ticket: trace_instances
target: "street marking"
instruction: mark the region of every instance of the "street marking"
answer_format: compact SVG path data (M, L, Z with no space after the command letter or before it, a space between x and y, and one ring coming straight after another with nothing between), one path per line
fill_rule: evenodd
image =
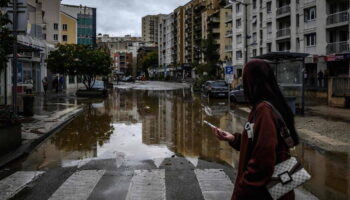
M165 170L163 169L157 169L155 170L136 170L135 169L133 178L132 178L126 200L164 200L166 199L165 176Z
M198 157L187 157L185 158L195 166L193 167L197 167L198 163Z
M163 158L156 158L154 159L153 160L153 161L157 168L159 168L159 167L163 161L165 159Z
M8 199L12 197L18 193L20 191L26 187L26 185L33 181L34 181L41 175L45 173L46 172L38 171L19 171L1 180L0 185L0 199L3 200Z
M224 171L219 169L195 169L195 173L200 187L202 191L203 196L205 200L214 200L219 199L228 200L231 198L233 190L233 185L231 181Z
M90 195L93 190L105 172L105 170L84 170L75 173L66 180L56 191L49 199L52 200L86 200Z

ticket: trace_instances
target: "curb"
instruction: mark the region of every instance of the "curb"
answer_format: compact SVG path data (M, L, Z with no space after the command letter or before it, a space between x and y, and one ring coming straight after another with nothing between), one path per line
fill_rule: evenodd
M22 145L12 152L11 152L0 157L0 169L7 165L8 164L18 159L23 156L30 154L33 150L43 142L49 137L55 133L62 129L67 125L76 117L83 111L83 108L79 108L75 110L69 115L69 117L60 123L57 124L57 125L47 132L40 137L36 139L31 142Z

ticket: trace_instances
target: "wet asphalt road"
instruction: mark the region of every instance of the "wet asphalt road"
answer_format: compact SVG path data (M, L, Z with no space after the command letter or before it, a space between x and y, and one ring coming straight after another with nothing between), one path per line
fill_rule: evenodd
M115 89L107 99L85 101L81 102L85 105L84 112L62 130L49 138L30 155L0 170L0 199L139 199L229 199L232 193L235 174L234 168L238 161L238 154L227 143L218 141L207 126L203 125L203 120L207 120L225 130L232 132L240 132L245 122L246 115L238 110L233 113L229 111L226 99L210 101L198 95L194 95L189 89L183 89L163 91L130 90L126 87L120 90ZM298 192L299 199L315 199L312 195ZM309 155L309 149L301 149L301 154ZM322 189L314 189L313 191L323 191L326 186L321 184ZM334 191L332 195L338 195L342 200L342 194ZM316 158L319 154L310 151ZM312 168L314 163L309 163Z

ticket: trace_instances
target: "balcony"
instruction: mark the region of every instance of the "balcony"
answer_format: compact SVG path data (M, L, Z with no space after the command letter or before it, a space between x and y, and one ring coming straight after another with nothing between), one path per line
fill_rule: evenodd
M227 30L225 34L225 37L228 38L232 37L233 31L231 30Z
M291 33L291 32L290 28L284 28L286 29L281 29L277 31L276 36L278 39L287 38L285 37L290 37Z
M304 0L304 6L302 7L306 8L309 7L317 5L316 4L316 0Z
M225 23L228 23L232 22L233 18L233 16L231 15L227 15L225 18Z
M341 53L348 52L349 50L349 42L347 41L339 41L341 42L329 43L328 43L326 48L327 54Z
M210 20L210 22L216 23L220 23L220 18L216 17L211 17Z
M291 11L291 9L289 5L285 5L287 6L283 6L277 9L276 13L276 17L281 17L285 16L290 15Z
M316 20L311 20L309 21L305 21L304 24L304 30L306 30L315 29L317 25L316 22Z
M233 50L232 46L233 45L225 45L225 52L232 52L232 48Z
M341 25L340 26L348 24L349 20L349 15L348 11L343 11L341 12L340 12L333 14L327 16L327 28Z

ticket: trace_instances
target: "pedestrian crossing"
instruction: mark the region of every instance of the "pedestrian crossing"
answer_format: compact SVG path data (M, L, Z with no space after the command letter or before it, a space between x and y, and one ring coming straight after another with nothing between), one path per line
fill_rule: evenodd
M179 198L172 196L167 196L167 191L176 189L175 194L177 194L181 191L194 192L193 188L189 188L187 184L175 184L168 181L167 172L174 175L174 169L167 169L158 168L154 169L146 169L120 172L125 175L117 178L129 186L124 189L122 194L116 194L108 199L137 200L170 200ZM108 180L108 173L112 174L117 172L109 172L106 170L83 170L78 168L70 176L57 186L57 189L53 190L51 195L47 196L46 198L38 196L36 199L63 200L79 200L96 199L91 197L97 187L102 189L101 193L107 193L112 190L110 187L119 187L114 184L107 186L101 183L104 178ZM220 199L221 200L230 200L234 186L232 182L225 170L221 169L197 169L175 170L175 176L182 177L189 173L193 173L195 178L191 181L200 188L196 198L184 198L193 200L197 199L212 200ZM45 179L45 175L51 172L37 171L18 171L0 180L0 200L17 199L15 195L19 195L24 188L33 188ZM311 199L316 199L318 198L310 194L305 194L296 189L296 200ZM131 178L125 178L128 174L132 174ZM20 199L26 199L22 195Z
M166 193L167 187L174 187L171 185L166 185L166 169L158 169L140 170L134 170L129 184L129 188L126 192L126 200L166 200ZM87 200L90 196L94 189L107 172L104 170L78 170L66 179L50 197L49 200ZM230 195L232 190L232 183L228 177L222 169L199 170L190 170L197 176L197 182L202 190L202 195L205 200L222 199L230 199ZM40 181L40 176L46 172L38 171L19 171L7 177L0 181L0 200L7 200L21 192L24 188L30 184L35 186L36 182ZM204 178L206 173L208 173L208 178ZM177 185L176 187L186 187L186 185L181 186ZM211 182L210 179L214 179ZM179 171L180 176L181 171Z

